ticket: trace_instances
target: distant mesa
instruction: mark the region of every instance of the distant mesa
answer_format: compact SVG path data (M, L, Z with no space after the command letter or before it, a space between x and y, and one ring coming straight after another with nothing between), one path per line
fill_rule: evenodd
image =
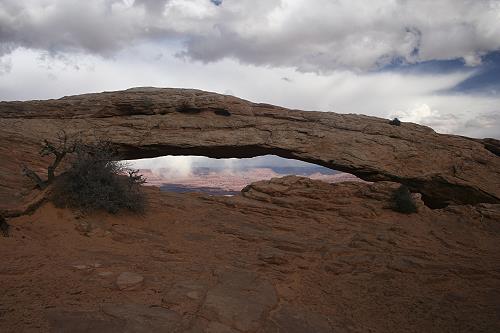
M346 181L362 181L362 180L350 174L344 173L318 166L314 165L310 166L288 167L266 166L253 167L251 166L239 167L235 170L224 167L213 166L193 167L190 173L180 175L167 168L152 169L140 169L140 173L147 179L147 185L158 186L164 191L184 193L189 192L201 192L213 195L233 195L237 194L245 187L254 182L262 180L268 180L289 175L306 176L312 179L322 180L329 183L334 183Z

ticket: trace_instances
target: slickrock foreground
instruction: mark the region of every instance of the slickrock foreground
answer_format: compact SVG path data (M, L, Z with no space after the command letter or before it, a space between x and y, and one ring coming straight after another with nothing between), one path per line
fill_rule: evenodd
M118 92L82 95L47 101L0 102L0 214L9 217L10 237L0 237L0 282L0 332L12 332L326 332L499 332L500 328L500 164L498 141L437 134L429 128L409 123L393 126L383 119L357 115L296 111L196 90L141 88ZM146 188L148 205L144 215L81 214L68 209L58 209L45 199L51 188L40 193L21 172L23 164L41 173L51 161L38 155L42 139L54 140L62 128L70 136L88 143L100 138L112 141L128 159L166 155L203 155L213 157L247 157L270 154L307 161L357 175L375 183L351 182L334 184L293 176L252 183L234 197L199 194L160 193L157 188ZM417 203L419 213L404 215L393 211L393 196L401 182L409 186Z
M30 191L34 184L20 173L23 163L41 171L50 161L39 156L40 142L44 139L54 139L58 131L62 129L86 142L105 137L121 148L125 159L171 155L203 155L211 157L251 157L267 153L314 163L353 174L367 181L389 180L407 184L412 191L421 193L426 204L432 207L442 207L447 203L500 203L500 157L496 155L500 146L497 140L477 140L457 136L436 134L431 128L408 123L393 127L384 119L359 115L296 111L265 104L257 104L233 97L196 90L180 89L137 88L124 91L73 96L55 100L19 102L0 102L0 210L10 216L25 208L25 204L31 200Z
M10 219L12 237L0 239L1 264L0 269L0 332L280 332L498 332L500 327L500 204L450 205L443 209L430 210L418 198L419 214L405 215L390 210L392 193L399 185L391 182L329 184L304 178L291 176L252 184L239 195L232 197L213 197L201 194L160 193L156 188L147 188L149 207L145 216L82 215L46 203L30 215ZM142 283L135 288L122 290L116 283L126 275Z

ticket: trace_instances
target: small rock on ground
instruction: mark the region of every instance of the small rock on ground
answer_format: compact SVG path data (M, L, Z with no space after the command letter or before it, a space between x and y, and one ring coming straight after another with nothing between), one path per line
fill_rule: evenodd
M116 283L119 289L122 290L135 290L140 289L144 280L143 276L140 275L136 273L130 272L122 272L117 278Z

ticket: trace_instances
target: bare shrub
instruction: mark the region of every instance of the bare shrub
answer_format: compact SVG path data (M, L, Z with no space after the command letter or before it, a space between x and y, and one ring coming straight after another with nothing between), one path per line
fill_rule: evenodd
M145 198L141 190L141 185L145 183L145 179L135 170L130 169L127 165L119 161L118 155L109 142L102 141L92 145L77 143L69 167L66 172L59 176L54 183L52 199L56 206L76 208L87 212L97 210L103 210L113 214L124 209L139 213L144 211L145 203Z
M389 124L395 126L399 126L401 125L401 121L397 118L392 119L390 122L389 120Z
M56 142L54 143L46 139L43 142L42 148L39 153L42 156L48 156L53 155L54 159L47 169L47 180L44 181L40 176L25 165L22 168L22 173L33 181L41 189L45 189L55 178L55 171L66 155L74 152L77 142L76 140L70 140L64 130L60 130L57 134Z

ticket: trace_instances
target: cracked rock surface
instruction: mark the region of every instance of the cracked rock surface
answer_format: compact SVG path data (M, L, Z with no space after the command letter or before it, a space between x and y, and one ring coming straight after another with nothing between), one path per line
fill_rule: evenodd
M418 213L407 215L391 211L391 194L399 185L393 182L328 184L300 177L290 176L254 183L240 195L231 197L159 192L157 188L147 188L149 208L143 216L94 214L83 218L77 213L45 203L32 214L10 219L10 238L0 238L2 258L0 265L0 332L350 332L497 332L500 325L500 204L452 205L442 209L430 210L417 197ZM118 290L116 280L125 271L143 276L141 288ZM84 231L79 227L83 219L88 227Z

